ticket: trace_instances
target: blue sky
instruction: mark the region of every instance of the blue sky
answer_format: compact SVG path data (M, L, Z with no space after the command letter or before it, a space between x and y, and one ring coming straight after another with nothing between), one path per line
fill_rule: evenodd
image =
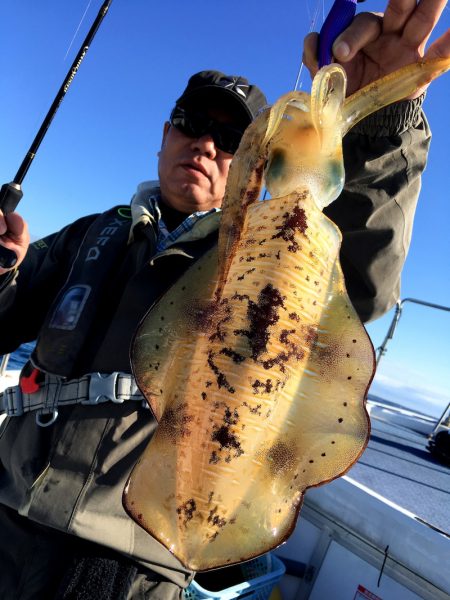
M301 56L303 36L310 30L314 14L319 6L318 28L322 21L322 5L313 0L276 2L265 0L201 0L157 2L146 0L114 0L108 13L23 183L24 198L20 206L34 236L46 235L80 216L129 200L138 182L156 177L156 159L163 124L189 76L200 69L212 68L247 76L265 91L270 102L294 87ZM0 40L0 183L12 180L102 2L97 0L17 0L0 4L1 35ZM434 136L415 224L413 241L403 275L402 298L413 297L443 305L450 306L450 160L449 73L431 86L425 105ZM407 305L396 336L380 366L372 391L412 405L438 415L449 400L450 313ZM376 348L380 345L392 317L392 311L368 327ZM383 10L384 2L368 0L362 5L367 10ZM447 8L437 29L441 32L450 27L450 12ZM304 90L309 90L310 80L305 70L302 77ZM325 13L332 2L324 1ZM70 43L79 25L79 29L71 48ZM79 23L87 8L85 20Z

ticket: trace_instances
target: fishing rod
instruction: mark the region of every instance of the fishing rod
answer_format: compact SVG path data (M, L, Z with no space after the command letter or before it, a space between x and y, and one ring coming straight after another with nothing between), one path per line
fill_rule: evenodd
M112 0L105 0L102 5L66 76L51 105L33 141L20 166L13 180L9 183L3 184L0 190L0 209L5 214L13 212L23 196L21 185L44 137L81 64L99 27L107 12L111 4ZM14 252L0 245L0 267L7 268L13 267L17 259Z
M366 0L335 0L324 22L319 35L318 60L320 68L332 62L332 47L334 42L341 33L349 26L355 15L357 4Z

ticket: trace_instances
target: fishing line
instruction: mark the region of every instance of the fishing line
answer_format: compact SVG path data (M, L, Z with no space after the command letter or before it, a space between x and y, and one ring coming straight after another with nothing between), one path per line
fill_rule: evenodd
M319 14L320 8L322 8L322 23L324 20L325 9L324 4L324 0L317 0L314 11L312 19L311 18L311 12L309 8L309 2L307 3L308 9L310 16L310 27L308 33L311 33L315 29L317 22ZM301 80L304 65L303 60L301 60L294 87L294 91L297 91L299 87L301 88L303 84Z
M88 4L83 14L74 34L68 48L64 57L63 62L65 61L73 44L76 37L85 17L88 11L91 4L92 0L89 0Z
M322 5L322 23L324 20L324 0L316 0L313 16L311 18L311 12L309 0L307 0L307 7L308 15L310 23L309 34L313 31L316 25L320 9ZM301 60L294 88L294 91L297 91L302 73L303 69L303 60ZM263 191L261 201L267 200L268 189L263 187ZM303 85L300 83L300 87Z

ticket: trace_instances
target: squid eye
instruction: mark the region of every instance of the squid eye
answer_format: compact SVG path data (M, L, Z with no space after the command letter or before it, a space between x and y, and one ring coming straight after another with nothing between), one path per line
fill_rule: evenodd
M268 177L270 172L270 178L275 179L281 178L283 176L286 160L285 152L281 150L274 150L272 154L270 162L268 166L266 177Z
M334 161L330 161L328 167L330 179L336 184L341 184L342 179L343 175L343 169L341 161L337 160L332 160Z

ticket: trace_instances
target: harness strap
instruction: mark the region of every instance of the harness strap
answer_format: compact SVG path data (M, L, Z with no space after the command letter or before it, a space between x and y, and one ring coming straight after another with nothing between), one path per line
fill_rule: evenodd
M36 411L36 423L41 426L51 425L56 419L58 415L58 406L77 404L95 405L106 402L122 403L129 400L141 402L146 407L146 403L142 394L139 390L133 376L129 374L118 372L110 374L91 373L83 376L79 379L74 379L66 381L60 377L47 374L44 382L35 393L23 392L20 386L8 387L0 395L0 414L6 413L9 417L20 416L27 412Z

